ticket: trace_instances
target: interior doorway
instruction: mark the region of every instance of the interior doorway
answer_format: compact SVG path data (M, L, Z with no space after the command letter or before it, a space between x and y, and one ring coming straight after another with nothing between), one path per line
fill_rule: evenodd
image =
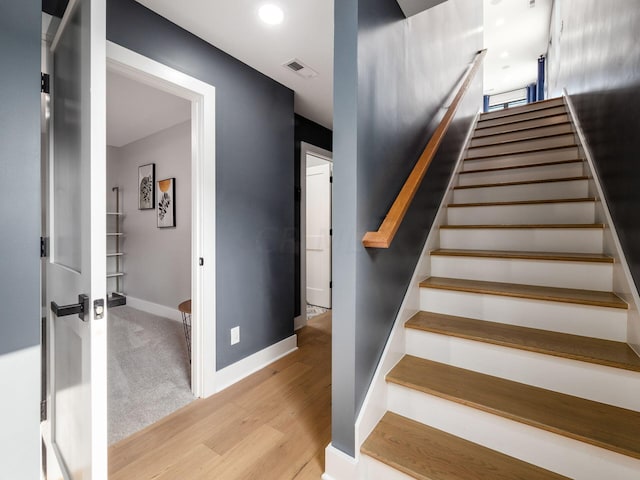
M109 444L113 444L151 424L194 400L190 378L190 331L178 306L191 299L192 190L191 185L191 102L107 68L106 174L107 288L110 311L107 348L108 380L107 384Z
M332 173L332 153L313 145L302 142L301 147L301 236L301 293L301 312L304 322L296 327L306 324L306 320L312 316L326 311L331 308L331 299L332 281L331 277L332 239L331 211Z

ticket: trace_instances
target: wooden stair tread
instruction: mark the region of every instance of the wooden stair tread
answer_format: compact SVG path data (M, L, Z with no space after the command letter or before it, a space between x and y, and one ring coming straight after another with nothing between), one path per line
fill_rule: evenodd
M483 374L407 355L403 357L387 376L387 381L497 415L635 458L640 459L640 412L625 409Z
M564 154L570 158L562 158L558 160L543 162L549 164L558 161L574 160L580 157L578 146L579 145L575 144L574 145L562 146L554 146L542 149L509 153L504 153L474 157L465 156L464 162L484 161L493 160L498 160L506 158L512 160L520 158L535 157L549 157L555 155L563 156ZM516 169L519 165L512 166Z
M485 225L479 224L477 225L444 225L440 226L440 229L605 229L605 224L501 224Z
M481 173L486 173L510 170L551 166L567 164L576 163L581 163L584 161L581 159L575 159L573 160L564 160L560 161L536 163L517 165L510 166L504 167L499 167L482 169L461 171L460 175L466 174Z
M555 98L539 101L516 107L512 107L507 109L499 110L492 112L484 112L480 114L480 120L486 120L505 117L542 110L559 106L564 106L564 101L560 96Z
M387 412L361 447L361 452L410 476L420 480L557 480L567 478L522 461L412 420L391 412Z
M479 125L474 132L474 138L479 138L493 135L499 133L509 133L526 130L533 128L556 125L566 123L570 121L567 113L558 114L531 119L525 119L517 121L494 126L483 127Z
M632 371L640 372L640 357L625 343L588 337L499 323L421 311L419 312L406 323L404 327L445 335L549 355Z
M557 105L555 106L550 106L547 108L526 112L522 112L507 116L492 118L493 119L480 118L477 124L477 128L480 129L490 128L504 125L517 124L527 121L548 118L558 115L566 115L567 111L565 105Z
M563 252L559 253L555 252L538 252L516 251L484 250L443 249L438 249L430 252L431 255L444 256L478 257L487 258L516 259L554 261L569 261L595 263L614 263L614 258L610 256L600 254Z
M467 158L466 156L464 161L471 160L476 160L492 158L496 158L516 155L521 154L528 154L553 151L568 148L578 147L578 144L574 142L562 145L552 145L541 147L527 147L523 146L522 148L515 150L508 150L499 152L487 153L481 155L477 154L472 156L468 155L472 150L476 150L492 148L492 146L488 146L472 147L468 149ZM531 140L523 140L519 143L524 143L531 142ZM569 136L569 134L559 135L559 137ZM546 137L548 139L554 137Z
M483 294L496 295L537 300L569 303L623 309L628 309L628 304L615 294L611 292L538 286L509 283L472 280L437 277L430 277L420 282L420 287Z
M498 206L523 205L555 204L564 203L578 203L597 202L595 198L587 198L550 199L540 200L505 201L507 202L489 202L467 203L451 203L446 206L450 208L469 207Z
M566 177L546 179L536 180L532 180L509 182L505 182L486 184L470 185L458 186L452 187L456 190L480 188L488 188L510 186L514 186L534 184L556 183L560 182L579 181L587 180L590 178L587 176L578 176L576 177Z
M547 125L532 127L524 129L512 131L498 132L479 136L474 134L471 140L470 148L493 145L499 145L526 140L540 139L555 136L573 133L571 124L568 120L564 122L552 125ZM496 137L506 137L502 139Z

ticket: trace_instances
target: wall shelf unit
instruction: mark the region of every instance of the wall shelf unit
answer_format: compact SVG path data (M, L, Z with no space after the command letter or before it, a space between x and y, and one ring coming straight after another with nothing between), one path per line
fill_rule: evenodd
M108 288L115 283L115 288L107 296L107 304L108 308L124 305L126 305L126 297L124 293L123 282L124 275L122 258L124 254L121 249L121 239L124 235L122 232L122 218L125 214L121 211L120 204L120 188L116 186L112 188L116 199L115 204L116 208L114 212L107 212L107 228L108 252L107 254L108 268L107 278Z

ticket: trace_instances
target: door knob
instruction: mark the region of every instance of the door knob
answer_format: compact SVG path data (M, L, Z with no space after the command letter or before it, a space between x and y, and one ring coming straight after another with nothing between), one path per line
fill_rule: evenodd
M77 314L81 320L85 321L85 314L89 309L89 296L81 293L78 297L78 303L60 306L55 302L51 301L51 309L56 316L59 317Z

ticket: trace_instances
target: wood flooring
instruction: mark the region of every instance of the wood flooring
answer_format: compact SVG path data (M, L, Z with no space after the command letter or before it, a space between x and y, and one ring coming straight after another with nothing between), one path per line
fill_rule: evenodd
M298 331L298 350L261 370L226 390L207 399L199 399L155 424L112 446L109 450L109 480L176 480L197 480L201 479L232 480L248 479L275 480L302 480L319 479L324 470L324 451L331 438L331 313L326 313L310 320L308 326Z

